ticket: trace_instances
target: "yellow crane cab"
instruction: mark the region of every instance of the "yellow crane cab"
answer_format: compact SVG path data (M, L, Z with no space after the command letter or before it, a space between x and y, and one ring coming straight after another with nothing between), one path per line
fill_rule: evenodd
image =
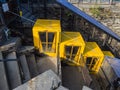
M38 19L35 24L32 31L33 31L33 35L34 45L41 53L44 53L48 55L53 57L57 57L58 48L58 44L60 40L59 39L61 38L59 38L61 30L60 20L52 20L42 19Z
M86 42L85 51L84 49L83 58L84 62L88 68L90 72L95 72L95 73L99 71L99 67L100 68L104 58L104 55L99 47L96 42Z
M104 56L108 56L114 58L114 55L109 51L103 51Z
M61 36L60 51L60 58L63 58L61 59L67 61L67 64L72 65L78 66L81 65L81 61L80 60L83 53L85 47L85 43L80 33L78 32L61 32Z

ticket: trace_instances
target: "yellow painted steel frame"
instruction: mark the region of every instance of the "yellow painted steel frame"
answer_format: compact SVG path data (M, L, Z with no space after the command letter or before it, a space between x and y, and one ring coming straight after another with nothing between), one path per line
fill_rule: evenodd
M40 49L38 50L42 53L44 53L50 56L55 57L57 56L58 48L58 44L60 40L60 35L61 29L60 20L50 20L42 19L38 19L35 24L33 28L33 36L34 44L35 48ZM48 40L52 37L49 35L53 35L53 40L51 41ZM51 44L51 49L49 49L49 47ZM41 37L42 35L43 37L43 38Z
M86 42L85 50L84 51L83 56L84 62L88 68L91 72L96 72L94 73L98 72L101 66L104 59L104 55L100 48L99 47L96 42Z
M19 12L20 14L21 17L23 14L23 12L22 11Z
M109 51L103 51L103 53L105 56L109 56L114 58L115 56Z
M60 58L63 58L65 61L66 59L71 61L71 64L70 62L67 64L72 65L77 65L78 66L82 64L81 57L83 53L85 47L85 43L80 33L78 32L61 32L61 37L60 50L59 49L60 53ZM70 47L71 48L69 54L69 55L67 54L66 47ZM75 54L74 51L77 46L77 51ZM67 55L70 57L68 58L67 59Z

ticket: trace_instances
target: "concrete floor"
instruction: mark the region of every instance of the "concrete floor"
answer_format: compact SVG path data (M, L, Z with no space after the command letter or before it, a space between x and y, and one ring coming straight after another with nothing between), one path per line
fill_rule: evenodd
M57 58L53 58L48 56L43 56L45 57L37 57L37 67L39 74L40 74L50 69L53 70L57 75L58 70L57 63Z
M62 83L64 87L66 87L71 90L82 90L83 85L85 84L82 74L78 69L77 67L63 66L62 67Z
M102 89L100 85L99 86L99 82L96 75L92 74L90 74L92 78L93 82L91 85L91 88L94 90L104 90L106 89Z
M62 85L70 90L82 90L83 86L86 85L84 78L84 77L81 71L78 67L66 66L62 66ZM95 75L89 75L91 76L93 81L90 86L90 88L92 88L94 90L101 90L100 87L100 86L97 79Z

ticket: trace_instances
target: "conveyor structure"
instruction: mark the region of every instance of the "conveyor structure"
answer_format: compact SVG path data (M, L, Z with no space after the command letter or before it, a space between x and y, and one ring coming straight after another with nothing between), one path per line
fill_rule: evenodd
M39 52L34 51L30 52L29 50L26 50L25 53L21 53L20 46L22 45L19 39L15 38L11 40L15 42L12 45L9 39L6 44L1 41L7 41L3 39L7 38L5 34L4 30L0 30L0 40L1 38L0 45L0 55L1 63L0 61L1 69L2 73L0 74L0 78L2 81L0 83L0 89L4 90L5 87L6 89L7 90L12 89L17 90L15 88L25 82L26 82L26 85L24 84L23 87L26 86L29 82L31 85L31 81L27 82L29 80L32 78L35 79L34 77L35 77L39 74L49 69L52 69L57 74L61 74L61 72L59 72L61 68L61 64L59 61L60 60L64 62L68 65L69 71L68 69L67 73L71 71L75 71L79 70L77 73L81 73L81 78L83 75L83 82L85 79L86 83L85 77L88 77L88 70L92 73L97 73L101 70L105 73L110 83L113 83L113 87L116 82L117 82L118 87L120 86L119 81L120 83L120 70L116 67L120 66L120 62L119 60L114 58L115 56L109 51L102 51L96 42L90 42L84 41L83 36L79 33L81 32L61 31L61 25L60 20L42 19L37 19L37 20L34 25L32 30L34 47L36 51L36 48ZM76 14L84 19L107 34L112 38L113 38L118 41L120 41L120 37L118 36L114 33L108 28L97 21L82 11L75 7L66 0L56 0L59 4L65 7ZM53 80L52 80L51 76L55 75L54 74L53 72L49 71L46 75L48 74L48 78L50 79L48 83L51 85L57 81ZM58 80L60 78L57 77L58 82L56 87L58 88L59 84L61 85L61 81ZM41 59L42 54L41 53L48 55ZM13 60L11 61L6 61L8 62L1 61L3 60ZM112 74L110 78L109 74L111 74L111 72L112 69ZM74 75L76 73L71 73L71 78L73 74ZM109 72L107 72L106 66L109 70ZM5 85L1 84L3 80ZM6 77L2 78L3 74ZM43 85L44 82L39 82ZM66 68L62 67L65 71ZM88 80L90 81L89 86L92 80ZM7 0L1 0L3 2ZM19 57L19 61L17 61L18 59ZM73 67L71 69L69 67ZM41 80L44 78L40 78ZM38 85L38 86L43 87L39 85ZM105 57L108 56L110 57ZM77 65L77 70L76 68ZM7 82L8 79L8 84ZM76 80L78 79L80 81L78 78Z
M103 53L99 47L96 42L86 42L85 51L84 49L83 58L85 63L89 70L89 71L94 72L98 72L100 68L104 58L104 54Z
M96 42L85 42L82 36L79 32L72 32L66 31L68 32L62 31L61 32L60 21L58 20L54 20L38 19L35 24L33 28L33 31L34 45L36 48L37 50L38 48L40 53L44 53L50 56L55 57L60 56L58 57L62 59L61 60L69 65L76 66L87 66L90 72L98 72L104 59L104 55L104 54L107 55L109 56L112 55L109 51L104 51L104 53L103 55L103 53L99 47ZM59 51L59 56L58 54Z
M46 54L50 56L56 57L57 56L58 48L58 44L60 40L59 35L61 31L60 21L58 20L50 20L42 19L38 19L35 24L33 28L33 34L34 42L34 46L39 49L40 52L44 52Z
M80 33L78 32L61 32L61 36L60 51L59 49L60 53L60 58L62 58L68 60L69 64L74 65L79 65L77 66L82 65L82 63L83 63L81 59L82 59L82 55L85 47L85 43Z

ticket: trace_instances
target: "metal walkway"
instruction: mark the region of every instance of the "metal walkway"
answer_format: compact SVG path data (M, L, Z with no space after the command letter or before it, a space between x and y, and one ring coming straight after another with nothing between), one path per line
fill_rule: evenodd
M120 37L107 27L105 26L101 23L92 17L87 14L76 7L66 0L56 0L58 4L59 4L65 7L79 16L83 18L88 21L88 22L92 24L104 32L112 37L118 41L120 41Z

